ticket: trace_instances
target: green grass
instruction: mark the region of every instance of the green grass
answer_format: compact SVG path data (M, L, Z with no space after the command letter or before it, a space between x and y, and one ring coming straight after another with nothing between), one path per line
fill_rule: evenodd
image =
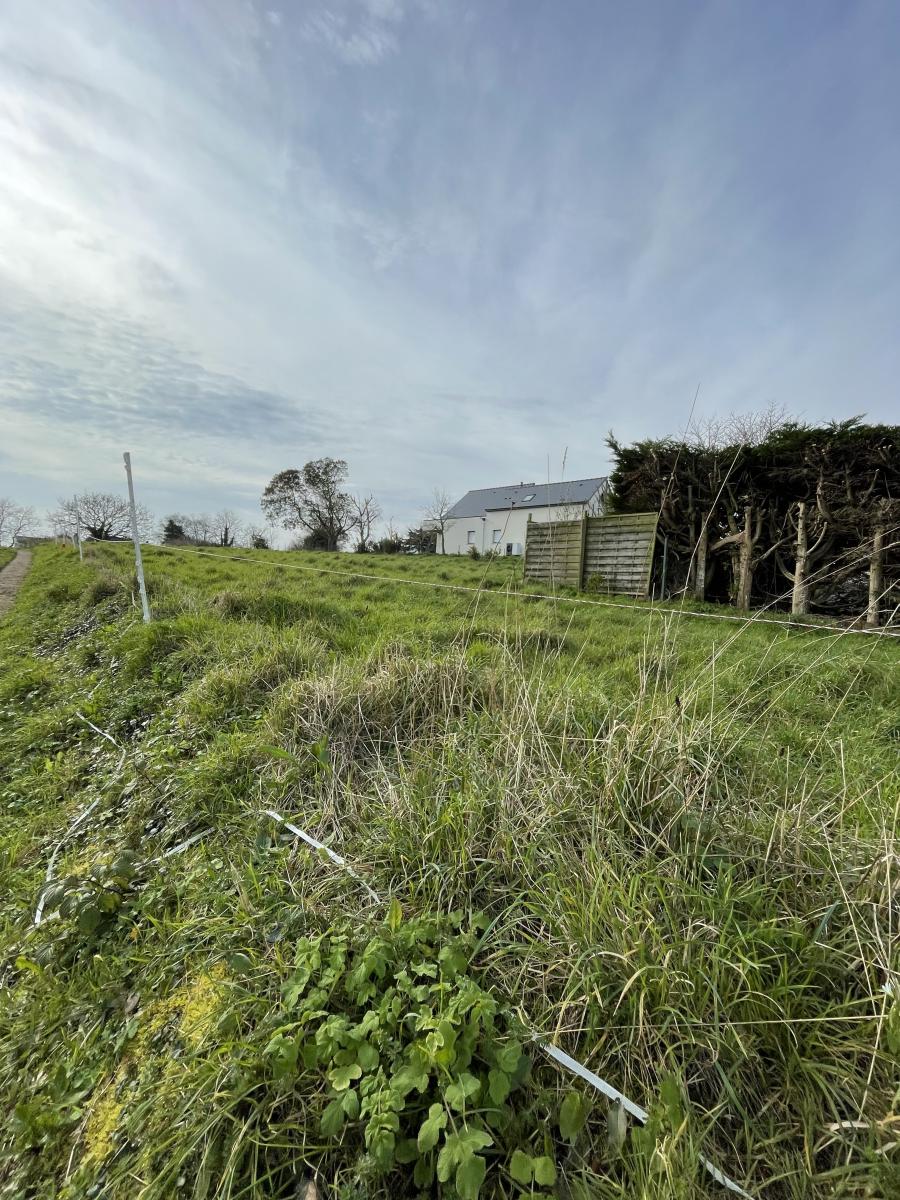
M666 616L646 606L584 606L524 597L514 562L256 553L243 562L148 548L146 565L154 623L143 625L126 547L91 547L82 566L70 550L43 546L0 633L0 963L0 1092L13 1120L0 1136L0 1197L298 1197L314 1176L323 1195L358 1200L435 1193L434 1166L448 1177L440 1194L493 1196L688 1197L726 1194L696 1163L700 1151L757 1197L877 1197L900 1193L897 1090L900 1010L883 986L897 986L898 642ZM604 1100L541 1055L528 1030L555 1041L652 1113L649 1130L622 1132ZM263 809L280 812L349 860L351 875L279 830ZM52 850L78 814L97 805L60 851L42 925L31 924ZM300 565L373 574L373 580L295 570ZM205 837L168 859L159 856L201 830ZM426 1073L404 1093L400 1068ZM471 593L417 586L413 581L463 585Z
M16 555L16 550L9 548L4 548L0 547L0 570L13 560Z

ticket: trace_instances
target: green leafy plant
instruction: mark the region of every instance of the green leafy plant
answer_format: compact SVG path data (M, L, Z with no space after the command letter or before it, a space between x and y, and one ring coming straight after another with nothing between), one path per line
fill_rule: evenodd
M45 1080L38 1097L30 1101L17 1104L12 1112L11 1126L20 1147L34 1150L45 1146L65 1130L78 1122L83 1117L83 1102L93 1089L94 1077L87 1072L71 1070L66 1062L60 1062L55 1069Z
M528 1181L549 1186L557 1173L552 1157L527 1153L527 1138L534 1130L534 1091L511 1098L529 1074L530 1060L523 1050L524 1032L473 975L468 966L476 944L478 923L462 928L461 917L404 919L395 899L382 928L362 942L347 932L332 932L302 939L297 945L293 971L283 986L280 1024L266 1046L267 1067L275 1078L289 1085L310 1071L320 1077L324 1091L318 1126L325 1137L343 1140L343 1153L352 1145L361 1163L383 1173L412 1164L416 1185L425 1189L440 1181L447 1196L476 1200L489 1173L506 1170L519 1182L524 1182L523 1162L530 1163Z
M562 1138L573 1144L583 1129L587 1120L588 1110L584 1099L580 1093L573 1090L568 1093L560 1106L559 1119L559 1127Z
M43 909L48 914L58 910L60 917L69 920L73 928L86 937L93 935L118 912L135 879L139 863L138 855L128 850L119 852L111 861L96 864L83 876L70 875L47 885L42 891Z

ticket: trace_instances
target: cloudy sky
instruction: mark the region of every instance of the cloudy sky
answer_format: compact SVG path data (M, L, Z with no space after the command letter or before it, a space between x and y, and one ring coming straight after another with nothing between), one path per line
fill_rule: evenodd
M354 487L375 492L398 522L415 517L436 485L452 492L529 478L591 476L607 467L606 430L626 439L678 431L699 383L701 415L782 404L809 421L863 413L894 421L900 411L900 4L765 0L622 4L587 0L61 0L2 0L0 21L0 492L42 506L76 489L122 487L121 450L132 450L140 495L156 512L235 506L253 515L262 486L275 471L327 453L349 459Z

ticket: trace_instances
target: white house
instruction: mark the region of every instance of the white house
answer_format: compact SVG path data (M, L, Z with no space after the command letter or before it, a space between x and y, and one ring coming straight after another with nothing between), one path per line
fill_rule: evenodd
M481 553L497 553L505 555L521 555L524 551L528 519L545 522L580 518L583 514L597 515L602 511L608 480L603 477L543 484L529 483L468 491L450 510L444 523L444 538L446 554L466 554L473 546ZM440 554L444 549L439 531L437 549Z

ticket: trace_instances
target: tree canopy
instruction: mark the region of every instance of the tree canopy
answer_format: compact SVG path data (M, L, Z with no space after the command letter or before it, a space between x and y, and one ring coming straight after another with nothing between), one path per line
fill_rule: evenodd
M667 540L668 583L671 590L688 589L698 598L731 599L744 609L755 603L779 604L799 613L813 609L850 615L868 606L870 623L877 623L879 613L890 605L898 567L897 545L900 534L900 426L868 425L857 418L818 427L784 420L757 439L718 437L648 439L625 447L610 434L608 441L614 460L609 505L617 511L659 511L661 535ZM881 581L881 595L862 597L874 573Z
M187 535L183 526L175 517L170 517L165 521L162 531L162 542L165 544L174 544L183 543L188 540Z
M349 472L346 460L324 457L307 462L301 469L291 468L276 474L264 490L260 505L269 519L281 523L285 528L305 530L310 546L337 551L348 534L355 530L363 547L368 545L379 510L373 497L356 498L343 488Z

